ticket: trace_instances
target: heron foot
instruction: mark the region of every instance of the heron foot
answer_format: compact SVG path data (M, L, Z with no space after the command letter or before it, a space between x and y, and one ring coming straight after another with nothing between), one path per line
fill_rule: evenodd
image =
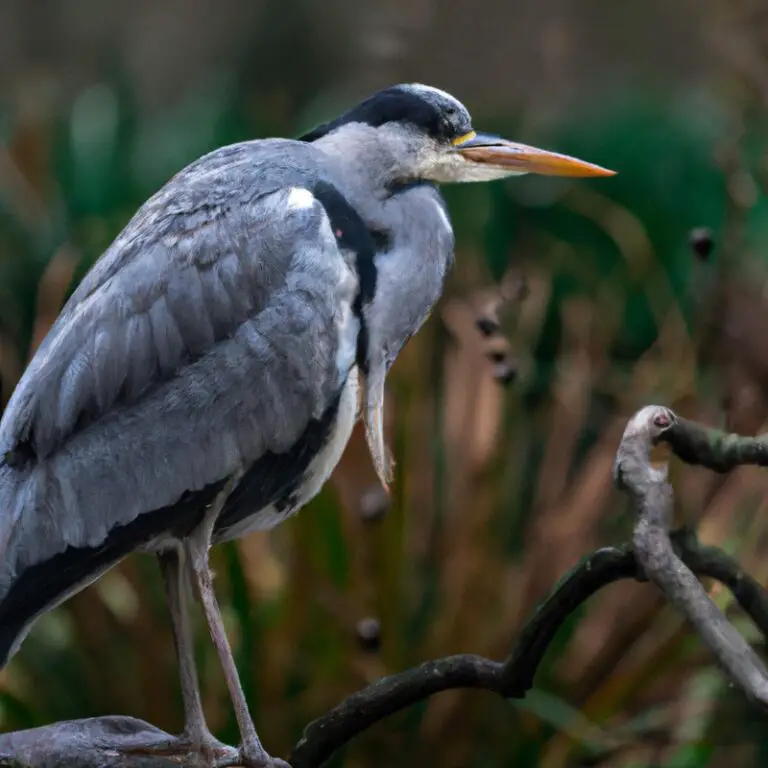
M202 740L197 737L191 737L183 732L179 737L155 743L144 748L131 750L134 754L138 752L169 757L182 757L185 768L292 768L288 763L278 758L274 758L267 754L258 742L247 747L235 748L225 744L209 734Z
M254 742L244 742L240 749L239 754L242 765L246 768L292 768L289 764L281 759L273 757L266 753L260 742L257 740Z
M185 731L179 736L178 741L180 745L186 747L191 760L199 759L201 766L213 768L225 768L229 766L239 765L239 751L215 738L206 728L202 733ZM193 762L189 765L198 765Z
M120 750L126 755L149 755L179 759L183 760L183 765L187 768L228 768L242 765L240 751L219 741L209 734L202 739L183 733L179 736L164 738L141 744L132 744Z

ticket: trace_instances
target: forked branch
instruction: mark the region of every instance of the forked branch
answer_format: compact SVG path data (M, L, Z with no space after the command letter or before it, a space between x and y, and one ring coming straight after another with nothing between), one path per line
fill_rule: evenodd
M614 479L633 499L637 513L633 539L636 558L646 576L661 589L671 604L686 617L726 673L756 704L768 709L768 672L763 663L744 638L731 624L710 598L692 572L673 550L669 534L673 513L673 491L667 480L667 467L658 469L651 466L649 456L652 447L677 426L677 418L671 410L660 406L648 406L637 413L627 426L614 462ZM739 455L754 458L759 455L749 448L748 438L729 439L685 440L691 435L684 429L678 429L674 439L688 452L695 444L703 449L700 454L722 463Z

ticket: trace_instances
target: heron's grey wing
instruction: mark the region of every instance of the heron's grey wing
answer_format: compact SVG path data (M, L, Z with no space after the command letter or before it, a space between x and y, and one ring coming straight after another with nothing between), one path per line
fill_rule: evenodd
M75 291L22 377L0 422L0 449L44 459L76 431L88 425L117 404L135 402L147 389L172 376L180 367L193 361L219 341L228 337L276 291L283 289L297 256L291 249L318 236L316 220L313 230L301 231L306 213L296 218L289 199L291 191L233 200L232 196L212 202L206 192L180 206L173 196L175 188L171 185L157 198L152 200L140 211Z
M339 247L325 207L304 187L291 187L212 209L190 229L186 215L173 210L153 237L139 227L119 240L111 257L121 262L110 274L70 303L12 397L0 425L0 448L6 452L26 440L32 452L0 467L0 667L8 660L37 616L92 581L134 548L195 522L224 478L262 458L286 454L299 465L305 460L300 438L321 429L355 360L359 325L352 310L359 284L347 250ZM136 248L126 258L121 248Z
M130 523L144 513L174 504L185 493L206 487L267 452L280 453L292 445L310 421L323 413L355 358L356 333L350 310L358 281L337 243L324 208L306 188L293 187L209 209L203 220L175 210L150 232L143 231L140 218L134 231L120 238L109 258L120 260L122 266L93 290L69 305L13 394L0 425L0 450L11 451L26 443L30 452L21 466L0 466L0 593L10 575L69 547L99 546L114 527ZM130 259L120 249L132 248Z

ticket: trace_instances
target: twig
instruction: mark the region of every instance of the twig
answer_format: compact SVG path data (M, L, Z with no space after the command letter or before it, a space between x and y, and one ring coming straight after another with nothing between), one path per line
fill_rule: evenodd
M688 464L700 465L722 473L742 465L751 465L768 466L768 436L746 437L703 426L694 422L680 418L668 410L673 419L671 426L660 434L658 439L669 444L676 455Z
M349 697L320 718L309 724L288 760L293 768L307 768L320 766L338 749L373 724L402 709L441 691L459 688L479 688L500 693L500 684L502 664L480 656L463 654L426 662L407 671L383 678Z
M712 601L692 572L674 552L669 535L673 503L672 487L666 482L666 467L657 470L650 465L649 451L677 422L676 416L671 410L658 406L648 406L639 411L628 424L618 450L614 468L614 477L618 485L633 497L638 514L633 540L637 558L647 577L660 588L671 603L686 616L728 676L756 703L768 708L768 670L747 642ZM739 449L726 449L720 455L754 455ZM743 441L733 441L730 445L743 445ZM710 452L709 457L717 454Z
M675 550L689 568L699 575L713 578L728 587L741 607L751 618L764 637L768 640L768 592L751 576L740 568L736 562L717 547L700 545L691 531L684 529L672 534L672 542Z

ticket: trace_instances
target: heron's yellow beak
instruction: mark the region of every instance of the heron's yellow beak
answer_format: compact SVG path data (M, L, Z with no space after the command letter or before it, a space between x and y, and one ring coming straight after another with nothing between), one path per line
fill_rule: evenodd
M452 141L455 148L467 161L504 170L512 174L533 173L543 175L581 177L614 176L616 172L573 157L506 140L492 135L471 132Z

